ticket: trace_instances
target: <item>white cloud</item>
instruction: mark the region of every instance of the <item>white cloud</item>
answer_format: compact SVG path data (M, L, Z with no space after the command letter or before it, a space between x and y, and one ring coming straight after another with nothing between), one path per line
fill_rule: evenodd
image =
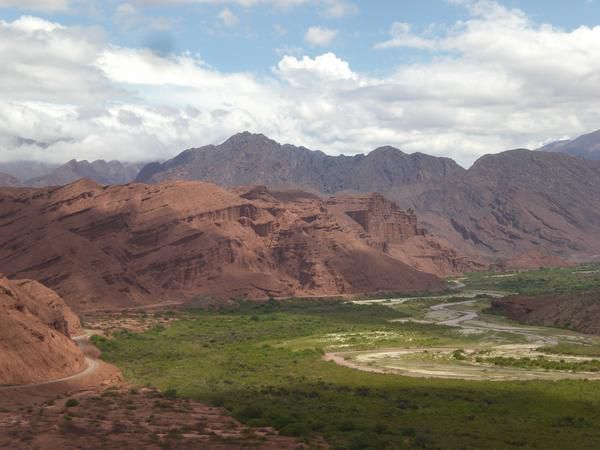
M304 36L304 40L308 43L313 46L326 46L330 45L337 35L339 31L331 29L324 27L314 26L309 28L306 32Z
M346 81L355 81L359 78L350 68L348 63L340 59L333 53L328 53L323 55L312 58L305 56L301 59L291 56L284 56L278 64L274 71L279 77L294 86L307 86L312 85L317 88L324 83Z
M396 48L401 47L434 50L437 44L433 41L413 34L411 25L407 23L395 22L392 26L390 33L391 35L391 39L387 41L382 42L375 45L375 48L379 49Z
M289 10L296 7L307 5L313 5L319 8L322 15L327 17L338 18L358 13L358 8L355 4L348 0L135 0L138 5L167 5L196 4L237 5L244 7L251 7L263 5L268 5L280 10Z
M0 0L0 8L10 7L27 10L44 11L62 11L67 10L72 2L69 0Z
M173 20L166 17L152 17L144 15L136 6L130 3L121 3L116 8L113 14L113 21L120 29L128 31L139 29L159 31L166 31L171 29L173 25Z
M12 62L0 67L0 142L0 159L20 159L31 157L60 161L76 158L122 158L124 148L128 159L170 158L184 148L218 142L241 130L260 131L278 140L318 148L334 154L364 152L381 145L392 144L406 150L449 156L466 165L482 154L517 147L534 146L554 137L573 136L599 128L600 110L600 27L580 27L571 31L533 22L519 10L505 8L493 2L468 2L471 18L447 28L441 35L418 34L401 24L390 38L413 37L431 42L431 47L421 45L431 57L420 63L399 62L393 73L376 76L358 72L349 63L331 52L313 57L285 52L267 77L240 72L227 74L210 67L197 55L186 53L162 56L147 50L113 46L99 29L66 26L26 16L14 22L0 22L0 60ZM17 148L6 144L11 136L21 136L53 144L47 149L33 146ZM377 53L392 58L395 53Z
M217 16L224 26L231 27L236 25L239 23L239 19L229 8L225 8L219 12L218 16Z
M358 13L358 8L355 4L345 0L326 0L322 2L323 6L323 10L322 12L325 16L337 18L355 14Z
M273 25L273 27L274 32L279 36L284 36L288 34L288 30L283 26L280 24L277 24Z

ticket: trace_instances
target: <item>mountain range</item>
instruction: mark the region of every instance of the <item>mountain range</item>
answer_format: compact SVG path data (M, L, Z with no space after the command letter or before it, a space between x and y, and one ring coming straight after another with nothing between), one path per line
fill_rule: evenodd
M437 236L446 239L463 254L475 259L484 259L492 265L507 267L531 267L562 264L568 260L587 259L600 253L600 162L588 161L565 154L519 149L482 157L467 171L451 160L417 153L408 155L392 147L378 149L366 155L336 157L289 145L281 145L262 135L240 133L220 145L187 150L171 160L147 165L136 178L138 182L157 183L169 180L207 180L226 186L251 183L271 185L292 185L322 193L378 191L404 208L414 208L427 230Z
M346 191L391 193L410 186L411 191L420 192L427 184L439 179L458 175L464 172L463 168L449 158L441 158L419 153L408 155L392 147L379 148L365 155L347 156L330 156L325 153L291 145L282 145L261 134L244 132L234 136L218 146L211 145L195 149L186 150L174 158L163 163L152 163L144 167L136 179L137 182L154 183L170 180L204 180L228 187L249 184L262 184L270 186L294 186L329 194Z
M83 178L88 178L104 185L125 184L134 180L145 163L137 163L97 160L92 162L72 160L62 165L48 164L42 162L24 161L5 163L0 163L0 186L26 186L37 187L65 185Z
M572 141L555 143L538 151L519 149L482 157L466 170L450 159L418 153L407 154L393 147L382 147L365 155L335 156L287 144L282 145L262 135L245 132L233 136L222 144L186 150L171 160L144 166L113 161L73 161L20 184L32 186L64 185L80 178L88 178L102 185L126 184L134 179L137 183L162 185L183 181L211 182L228 189L251 185L263 185L277 191L294 189L320 196L326 201L327 197L379 192L403 210L413 209L425 235L439 245L439 251L433 251L432 243L415 247L410 255L403 251L396 257L413 267L440 275L456 272L458 267L523 268L560 265L596 258L600 255L600 161L587 160L568 154L571 148L588 148L591 155L600 132L592 133ZM7 175L0 178L8 186L19 185L18 181ZM384 250L388 255L396 251L391 247ZM135 184L133 190L142 189Z

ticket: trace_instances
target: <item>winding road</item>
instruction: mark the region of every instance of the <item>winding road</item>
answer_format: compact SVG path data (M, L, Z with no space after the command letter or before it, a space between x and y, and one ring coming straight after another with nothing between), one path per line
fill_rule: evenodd
M86 365L85 369L75 374L65 377L41 382L17 385L0 385L0 391L12 389L20 389L44 386L65 382L77 380L93 374L99 369L99 363L97 359L86 356L85 359ZM91 330L84 330L86 334L71 338L80 348L83 343L89 340L92 335L97 334Z

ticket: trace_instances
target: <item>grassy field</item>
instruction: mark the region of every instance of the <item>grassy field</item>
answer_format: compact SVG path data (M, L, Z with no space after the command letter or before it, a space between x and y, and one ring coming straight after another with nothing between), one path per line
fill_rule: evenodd
M198 311L185 313L167 328L158 327L140 334L120 332L112 339L94 338L103 353L103 358L118 365L131 383L156 386L174 395L197 399L229 410L234 417L249 425L274 426L285 434L308 438L316 434L322 436L336 449L596 449L600 440L600 390L596 383L583 381L477 382L437 379L433 380L369 373L342 367L322 360L323 351L370 348L454 345L468 345L472 338L464 337L451 328L428 324L387 322L407 315L383 305L357 305L326 302L271 302L261 306L245 304L227 311L214 312Z
M546 293L566 293L576 291L600 290L600 264L588 264L575 267L542 269L532 271L507 273L485 272L468 274L462 281L468 288L473 289L498 290L531 295Z

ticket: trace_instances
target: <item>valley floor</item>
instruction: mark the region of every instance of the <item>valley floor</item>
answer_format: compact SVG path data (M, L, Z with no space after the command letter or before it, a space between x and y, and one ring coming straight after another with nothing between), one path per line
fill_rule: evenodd
M94 337L105 358L121 368L127 380L138 385L151 385L187 398L224 408L236 419L249 426L274 428L284 435L293 436L312 446L322 438L334 449L595 449L600 441L600 391L595 381L600 375L600 339L566 330L520 325L486 311L493 299L512 291L486 285L478 275L476 287L471 280L463 280L466 286L449 292L447 296L377 299L355 302L304 300L270 301L264 304L243 303L221 311L189 310L170 313L110 318L111 338ZM488 279L491 284L515 283L520 274ZM136 332L126 330L133 322Z
M311 299L270 300L265 303L240 302L223 310L181 309L170 311L132 311L83 318L91 344L81 340L90 359L95 362L100 348L103 359L79 376L39 386L3 389L0 395L0 448L44 449L49 448L274 448L395 449L597 449L600 438L600 362L600 337L563 329L519 324L494 313L489 305L507 295L561 290L586 291L598 285L598 266L542 270L525 273L473 274L454 281L445 295L377 298L357 300ZM120 376L111 363L121 369L126 385Z
M417 377L475 380L552 380L571 379L600 380L600 360L594 356L567 355L543 350L564 345L577 345L600 348L600 338L560 329L527 326L509 322L500 316L483 313L489 306L489 298L499 298L505 295L500 291L466 290L453 296L422 298L404 298L360 301L354 303L366 305L379 303L399 310L409 302L432 303L423 312L420 319L411 318L395 319L396 322L406 323L411 321L456 327L458 332L468 336L479 336L477 340L464 347L411 347L360 351L328 352L323 359L348 367L371 372L388 373ZM457 302L461 297L474 299Z

